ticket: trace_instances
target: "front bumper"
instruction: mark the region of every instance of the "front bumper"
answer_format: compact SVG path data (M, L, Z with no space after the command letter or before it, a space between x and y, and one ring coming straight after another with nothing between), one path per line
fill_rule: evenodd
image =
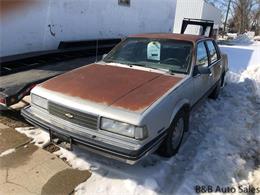
M137 150L131 150L119 147L119 146L108 144L95 139L97 137L93 136L91 138L87 138L67 130L63 129L41 119L33 114L30 110L30 105L29 107L24 108L21 113L24 118L30 123L43 129L48 131L51 134L66 140L67 139L73 145L78 145L88 150L99 154L107 157L122 161L129 164L133 164L140 160L143 157L150 153L151 153L157 149L159 145L163 140L166 134L165 132L159 135L154 139L143 146Z

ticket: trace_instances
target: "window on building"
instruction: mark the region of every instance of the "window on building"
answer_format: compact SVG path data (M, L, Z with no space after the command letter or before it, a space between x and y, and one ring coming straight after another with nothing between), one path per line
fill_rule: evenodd
M218 60L218 57L217 52L215 46L212 41L207 41L206 44L207 42L208 51L209 49L210 59L211 63L213 63Z
M200 65L202 66L206 65L207 67L208 63L208 57L206 48L204 42L200 42L197 46L197 54L196 65Z
M126 6L130 6L130 0L118 0L118 4L121 5Z

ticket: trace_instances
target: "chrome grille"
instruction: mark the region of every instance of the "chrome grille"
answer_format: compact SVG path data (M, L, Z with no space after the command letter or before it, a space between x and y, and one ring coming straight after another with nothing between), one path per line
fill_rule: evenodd
M98 116L93 115L80 112L63 106L57 104L52 102L49 102L48 105L48 109L50 114L63 119L72 123L77 124L81 126L96 130L97 128L98 120Z

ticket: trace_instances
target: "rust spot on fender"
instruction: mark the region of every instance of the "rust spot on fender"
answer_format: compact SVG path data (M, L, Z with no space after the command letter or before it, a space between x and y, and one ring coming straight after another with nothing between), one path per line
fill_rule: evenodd
M105 65L92 64L64 74L44 82L41 86L46 89L61 93L68 96L81 98L82 99L111 106L119 107L133 111L140 111L150 105L182 79L176 77L163 75L162 74L139 70L128 68Z

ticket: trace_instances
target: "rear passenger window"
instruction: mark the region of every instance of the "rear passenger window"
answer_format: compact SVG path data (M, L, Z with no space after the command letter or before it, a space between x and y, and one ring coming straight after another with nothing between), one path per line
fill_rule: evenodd
M209 51L211 63L213 63L218 60L218 57L217 52L215 46L212 41L206 41L208 49L209 49Z
M196 65L204 65L208 66L208 59L207 52L204 42L200 42L199 44L198 42L197 48L197 52Z

